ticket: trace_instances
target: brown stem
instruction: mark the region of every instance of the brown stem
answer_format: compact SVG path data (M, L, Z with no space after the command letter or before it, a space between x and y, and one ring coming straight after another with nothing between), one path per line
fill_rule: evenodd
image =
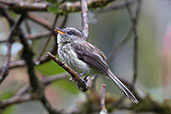
M105 99L106 85L104 83L101 88L101 113L106 114L107 114L107 110L105 106Z
M56 57L49 52L47 52L47 56L49 57L60 66L64 68L72 77L80 90L83 90L81 91L86 92L89 88L86 84L85 80L81 79L78 74L78 73L71 69L69 66L62 62Z
M83 39L88 40L88 36L89 32L88 29L89 31L88 20L88 13L87 0L81 0L81 10L82 24L82 29L83 35Z

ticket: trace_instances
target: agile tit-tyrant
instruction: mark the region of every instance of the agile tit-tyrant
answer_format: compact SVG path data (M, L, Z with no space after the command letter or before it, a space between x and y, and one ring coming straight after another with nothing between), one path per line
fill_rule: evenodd
M89 76L90 76L96 73L102 73L109 77L130 100L135 103L138 103L138 101L136 98L124 84L113 74L109 68L108 64L106 62L106 58L102 51L101 51L95 46L84 40L82 32L81 32L75 28L71 27L67 27L63 29L57 28L54 30L58 33L57 37L58 49L58 54L61 59L69 66L75 71L79 73L83 73Z

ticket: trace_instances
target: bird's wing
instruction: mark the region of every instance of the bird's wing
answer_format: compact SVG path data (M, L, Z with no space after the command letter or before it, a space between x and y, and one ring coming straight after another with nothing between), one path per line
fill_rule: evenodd
M106 73L106 72L108 69L109 68L105 61L106 57L104 56L103 51L102 53L99 49L88 42L86 41L79 41L71 43L71 46L77 55L78 58L92 67L94 67L105 73Z
M124 84L111 72L106 62L105 61L105 57L103 53L96 47L89 43L85 41L80 41L78 42L79 41L71 43L71 46L77 55L78 58L89 65L98 69L103 72L112 79L115 84L119 87L121 91L123 91L124 94L132 101L136 103L138 103L138 100L136 98Z

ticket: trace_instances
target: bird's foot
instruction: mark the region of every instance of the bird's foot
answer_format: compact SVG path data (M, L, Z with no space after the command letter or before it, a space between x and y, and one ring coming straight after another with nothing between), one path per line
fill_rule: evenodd
M79 77L83 76L85 73L86 72L83 72L79 74Z

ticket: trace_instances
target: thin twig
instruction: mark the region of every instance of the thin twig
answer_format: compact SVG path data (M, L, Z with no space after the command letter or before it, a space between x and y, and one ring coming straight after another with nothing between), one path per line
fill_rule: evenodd
M40 57L39 60L34 63L37 65L50 61L49 60L51 59L49 57L45 56L44 57ZM57 42L56 33L55 36L54 40L55 40L51 51L50 52L55 55L56 53L57 55ZM59 28L63 28L65 25L67 21L68 17L68 15L66 15L63 20L63 21L59 27ZM56 26L52 27L55 28L55 27ZM55 18L55 20L56 20L56 19ZM54 23L54 25L55 25L55 24ZM54 32L54 31L53 30L53 32ZM52 32L51 33L52 35ZM49 40L50 40L50 39L49 38ZM46 44L47 46L47 43Z
M27 34L31 34L31 30L28 20L25 20L25 26L27 33Z
M47 31L46 31L36 34L32 34L34 35L30 34L25 36L27 38L25 39L33 40L37 40L41 38L45 38L51 34L51 32Z
M101 109L100 114L107 114L107 110L105 106L105 97L106 85L104 83L101 88Z
M21 16L20 17L16 23L15 24L10 31L7 40L8 38L8 51L6 60L4 65L1 70L0 79L0 85L4 79L5 79L8 74L9 65L10 61L9 63L11 55L11 49L12 41L14 37L14 36L16 33L18 29L24 18L25 17Z
M57 114L59 113L55 110L54 109L48 102L44 94L44 89L42 84L38 79L36 76L34 67L33 58L33 53L28 44L26 39L25 38L21 33L19 38L23 46L23 51L22 56L26 63L28 68L28 71L29 79L31 87L32 93L38 93L40 97L40 100L44 106L50 114ZM25 14L23 14L21 15L25 17Z
M66 15L63 20L63 21L59 27L59 28L63 28L66 24L67 23L68 15Z
M50 22L44 19L39 17L40 16L36 16L36 15L32 13L28 13L27 16L30 20L38 24L39 24L44 27L51 31L54 31L51 24ZM55 33L56 32L54 32L54 33Z
M19 37L21 42L23 46L22 58L24 59L28 68L29 80L31 85L32 91L33 92L40 92L40 94L43 90L42 89L39 81L35 74L34 65L33 60L32 62L33 57L33 53L29 46L27 41L24 36L20 35L20 37ZM24 13L23 15L25 16Z
M42 56L46 49L51 39L51 37L53 33L53 31L51 31L51 33L48 38L39 56L37 59L37 61L40 61L41 56ZM53 23L52 29L54 29L59 16L60 15L56 15Z
M133 54L133 70L134 70L133 74L134 72L133 77L133 82L132 80L133 86L135 84L137 77L138 63L138 41L137 26L137 22L139 15L141 3L141 0L138 0L137 8L136 11L135 16L133 16L130 6L128 0L125 0L125 5L126 3L128 13L132 23L134 36L134 47L133 51L134 49Z
M56 111L48 101L45 96L43 96L40 101L41 101L43 105L47 110L49 113L50 114L62 114L60 112Z
M45 38L51 34L51 32L47 31L42 32L37 34L29 34L25 35L25 38L29 40L37 40L41 38ZM6 39L2 40L0 40L0 43L5 43L9 41ZM17 39L14 39L13 42L17 41Z
M134 59L133 58L134 61L134 73L133 82L132 80L133 85L134 85L137 79L138 73L138 36L136 28L138 19L139 18L139 14L142 0L138 0L138 4L135 17L135 20L131 22L135 23L134 36L135 34L134 41L134 57L133 55Z
M114 48L112 50L109 55L108 54L107 61L108 63L112 62L112 61L114 58L119 49L126 43L127 43L130 38L133 28L134 27L131 27L128 32L124 37L125 38L121 38L124 39Z
M45 87L49 85L55 81L57 81L68 77L68 74L66 73L62 73L57 75L45 77L42 79L42 85L43 83ZM25 94L30 90L30 86L28 85L26 85L20 89L16 94L17 96L21 95L20 96Z
M37 93L38 94L32 93L28 94L26 94L22 96L15 96L7 100L1 101L0 102L0 109L4 109L4 108L14 104L18 104L19 103L28 101L33 100L39 99L40 97L41 96Z
M2 68L1 67L0 78L0 85L2 83L7 76L9 71L9 66L11 55L11 46L12 46L11 42L8 42L8 47L7 45L8 49L7 56L4 64Z
M79 89L83 91L84 92L85 92L90 88L86 85L86 81L80 78L78 73L71 69L69 66L62 62L56 57L49 52L47 52L47 56L49 57L60 66L62 67L71 75Z
M103 13L116 10L123 8L125 8L126 7L125 2L120 2L122 3L116 3L112 5L107 6L103 8L98 9L94 12L99 13ZM134 5L137 1L138 0L128 0L128 1L130 5Z
M82 22L82 26L83 38L84 40L88 40L89 29L88 22L89 24L88 17L88 13L87 0L81 0L81 12Z

